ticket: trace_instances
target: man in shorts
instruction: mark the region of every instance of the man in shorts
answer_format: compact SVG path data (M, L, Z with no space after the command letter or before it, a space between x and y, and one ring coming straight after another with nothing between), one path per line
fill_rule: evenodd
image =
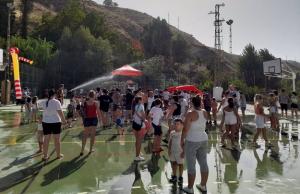
M204 108L208 115L208 119L207 124L211 124L210 125L212 124L211 117L211 112L210 114L211 110L211 104L212 98L211 100L211 95L206 91L204 94L203 98Z
M280 104L282 117L284 114L285 111L285 115L287 118L288 105L289 101L289 97L286 93L284 89L282 89L280 94L279 97L279 102Z
M126 90L125 101L125 122L130 122L130 121L132 118L132 105L134 97L134 96L131 90L129 89Z
M100 97L100 108L102 115L103 128L107 128L109 125L109 117L108 119L109 114L107 113L109 113L109 109L110 105L113 101L111 97L108 95L108 91L105 89L103 89L103 93Z

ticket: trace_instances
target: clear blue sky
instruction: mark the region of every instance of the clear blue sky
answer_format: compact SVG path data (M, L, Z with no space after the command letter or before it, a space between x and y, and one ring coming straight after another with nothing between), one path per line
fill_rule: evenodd
M177 18L180 17L180 29L191 34L204 44L213 47L214 45L214 38L213 15L208 15L208 11L214 11L214 4L224 2L226 6L221 8L221 15L225 20L234 19L233 30L233 53L237 54L241 54L246 44L251 43L258 49L264 48L268 48L270 52L276 56L285 59L286 57L290 60L295 60L300 61L300 0L226 0L222 1L216 0L115 0L120 6L144 12L155 17L168 18L168 12L170 15L170 24L177 27ZM223 50L229 51L229 27L224 22L223 29ZM103 0L95 0L97 2L102 4Z

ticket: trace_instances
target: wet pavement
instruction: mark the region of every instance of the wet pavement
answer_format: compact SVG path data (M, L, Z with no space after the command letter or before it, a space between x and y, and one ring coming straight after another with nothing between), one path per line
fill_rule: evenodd
M150 139L143 143L142 152L147 161L137 163L133 162L134 154L134 137L131 132L126 132L124 136L118 136L116 129L98 130L95 148L95 152L90 155L79 156L81 145L81 132L82 128L79 122L73 128L64 130L61 136L62 142L62 152L65 157L61 160L56 160L52 143L50 146L51 158L45 166L41 161L41 156L34 154L38 147L35 136L36 128L35 124L20 125L21 115L18 106L0 107L0 193L79 193L99 193L120 194L133 193L137 194L150 193L181 193L180 189L167 182L171 174L171 169L166 147L159 157L151 154L152 144ZM241 193L245 194L252 193L270 193L275 194L300 193L300 173L299 142L297 138L300 122L293 122L289 119L280 119L281 132L267 131L273 147L265 148L263 140L259 140L260 148L254 149L251 144L254 129L253 116L249 108L245 119L240 142L240 151L236 151L220 148L219 144L220 140L218 129L211 127L209 131L209 142L208 161L210 173L207 186L208 192L214 194ZM184 184L187 183L187 174L185 166L184 173ZM200 183L200 174L198 172L195 183ZM195 193L201 193L194 187ZM197 164L197 173L200 168Z

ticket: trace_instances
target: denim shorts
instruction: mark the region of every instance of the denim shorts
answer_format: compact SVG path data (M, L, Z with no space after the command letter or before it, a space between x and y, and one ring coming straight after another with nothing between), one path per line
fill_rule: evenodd
M157 136L161 136L162 134L162 130L161 126L157 125L156 125L152 123L152 125L154 129L154 135Z
M88 127L95 126L95 128L98 124L98 118L84 118L83 123L84 127Z

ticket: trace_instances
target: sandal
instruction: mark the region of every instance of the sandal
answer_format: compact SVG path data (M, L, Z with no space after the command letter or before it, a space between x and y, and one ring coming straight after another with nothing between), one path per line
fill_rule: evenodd
M59 155L59 157L58 155L56 159L61 159L65 156L62 154Z

